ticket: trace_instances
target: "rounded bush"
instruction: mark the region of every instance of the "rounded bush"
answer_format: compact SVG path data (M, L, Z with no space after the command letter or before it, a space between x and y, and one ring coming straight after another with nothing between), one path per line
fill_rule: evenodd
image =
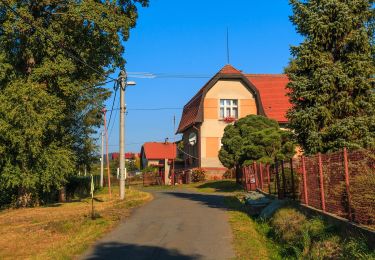
M304 229L306 225L307 221L305 216L301 213L294 209L290 208L285 208L277 211L274 215L271 221L271 224L274 228L276 236L281 240L286 243L291 244L302 240L303 236Z
M342 259L343 255L343 252L342 247L340 243L340 239L338 236L334 236L325 240L314 243L311 249L310 254L310 258L313 259Z
M192 171L191 177L191 181L194 182L200 182L205 181L206 178L205 174L205 170L198 168Z

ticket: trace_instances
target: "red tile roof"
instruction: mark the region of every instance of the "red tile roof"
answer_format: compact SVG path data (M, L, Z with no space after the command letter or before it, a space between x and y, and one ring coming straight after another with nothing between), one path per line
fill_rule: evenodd
M184 106L182 119L180 121L178 128L178 130L185 129L192 125L193 123L197 121L198 114L200 106L202 95L202 91L201 91L189 101L189 103Z
M249 87L259 93L260 99L258 111L264 111L264 114L268 117L276 120L280 123L286 123L287 121L285 116L287 111L291 106L287 96L286 95L287 91L285 87L289 81L286 75L282 74L244 74L239 70L230 65L225 65L222 69L201 88L198 92L184 107L181 119L177 132L181 133L192 125L203 121L202 102L206 93L212 85L214 83L221 78L228 78L240 79L249 85L254 85Z
M274 119L280 123L285 123L288 121L286 117L286 111L292 106L287 96L286 97L287 91L286 86L289 81L288 77L284 74L246 74L246 76L249 80L259 91L264 111L267 117Z
M176 144L172 143L167 143L149 142L145 142L142 148L143 153L144 152L145 156L148 160L153 159L175 159L176 157Z
M221 74L242 74L241 71L238 70L231 65L229 64L225 65L219 72Z

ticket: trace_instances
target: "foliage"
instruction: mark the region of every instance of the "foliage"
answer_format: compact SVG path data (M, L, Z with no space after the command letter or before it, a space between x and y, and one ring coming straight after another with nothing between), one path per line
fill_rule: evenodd
M232 229L233 237L233 245L236 255L236 259L282 259L278 251L278 245L263 233L258 231L263 227L257 221L248 216L244 210L242 205L238 198L230 196L226 196L224 200L230 210L228 211L229 217L229 222Z
M360 220L360 223L366 225L375 227L375 209L374 205L375 197L375 180L374 171L369 168L374 166L365 166L361 165L363 166L359 169L359 173L354 176L350 182L351 206L356 221ZM367 171L365 171L367 167Z
M340 242L340 238L337 236L333 236L323 241L319 241L313 245L313 246L310 253L310 259L341 259L343 258L342 249Z
M197 169L193 169L191 176L191 181L195 183L196 182L200 182L205 181L206 177L205 170L200 168L195 168Z
M223 165L228 168L238 167L246 163L254 161L269 162L273 162L275 158L282 159L289 158L293 156L295 148L293 141L291 132L280 130L278 123L274 120L262 116L254 115L250 115L240 119L232 125L229 125L225 128L223 137L221 141L223 145L219 153L219 158Z
M375 251L373 250L371 251L366 244L362 239L354 238L350 238L343 241L343 254L345 257L345 259L375 259Z
M81 198L89 195L90 191L91 183L91 176L70 176L66 185L66 195L68 200L73 199L76 197L80 197Z
M228 169L223 175L223 179L230 179L234 178L234 174L235 176L233 169Z
M375 257L375 253L371 251L363 240L357 236L353 236L348 239L346 235L337 231L334 226L329 225L320 218L316 217L310 219L296 209L290 208L283 208L277 211L269 223L270 227L268 233L275 237L278 242L282 245L281 250L284 258L311 259L371 259ZM268 223L263 224L268 226Z
M295 132L299 143L307 154L336 150L342 147L357 148L362 147L369 148L375 146L375 93L371 82L375 73L374 53L374 23L373 0L355 0L351 1L331 0L289 0L293 10L293 15L290 19L304 38L303 44L291 48L292 59L286 71L290 80L288 87L290 100L294 107L287 114L291 127Z
M285 208L287 209L282 209L277 211L274 215L271 221L271 225L275 230L276 236L283 242L292 245L301 240L303 236L303 232L306 221L306 217L301 213L294 209L290 208Z
M99 114L104 101L110 94L107 90L96 86L106 80L106 76L117 67L124 65L122 41L128 39L130 29L134 27L137 17L137 3L146 6L149 0L105 1L52 1L48 0L28 1L5 0L6 4L0 4L0 182L8 191L16 191L18 205L23 206L31 205L42 194L58 189L66 183L68 177L81 165L86 165L89 171L90 163L94 160L95 146L92 137L101 122ZM13 8L19 15L8 9Z
M143 169L142 168L142 173L157 173L158 171L158 167L151 165L148 166Z
M141 168L141 161L140 157L136 154L134 160L135 158L134 166L136 170L140 170Z

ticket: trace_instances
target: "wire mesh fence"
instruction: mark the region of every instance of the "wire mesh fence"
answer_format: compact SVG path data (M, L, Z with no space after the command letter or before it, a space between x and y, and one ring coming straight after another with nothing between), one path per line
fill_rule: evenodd
M375 227L375 152L367 149L349 151L344 148L343 150L333 153L305 156L283 161L276 161L273 165L254 162L254 164L242 168L244 189L248 191L258 189L264 192L275 195L280 199L288 198L297 200L309 206L350 220L358 223L370 226Z

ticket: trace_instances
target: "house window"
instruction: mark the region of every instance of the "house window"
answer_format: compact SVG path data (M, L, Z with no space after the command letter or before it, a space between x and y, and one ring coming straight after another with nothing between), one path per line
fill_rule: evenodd
M232 99L220 99L220 118L225 118L229 117L234 118L238 118L238 100Z

